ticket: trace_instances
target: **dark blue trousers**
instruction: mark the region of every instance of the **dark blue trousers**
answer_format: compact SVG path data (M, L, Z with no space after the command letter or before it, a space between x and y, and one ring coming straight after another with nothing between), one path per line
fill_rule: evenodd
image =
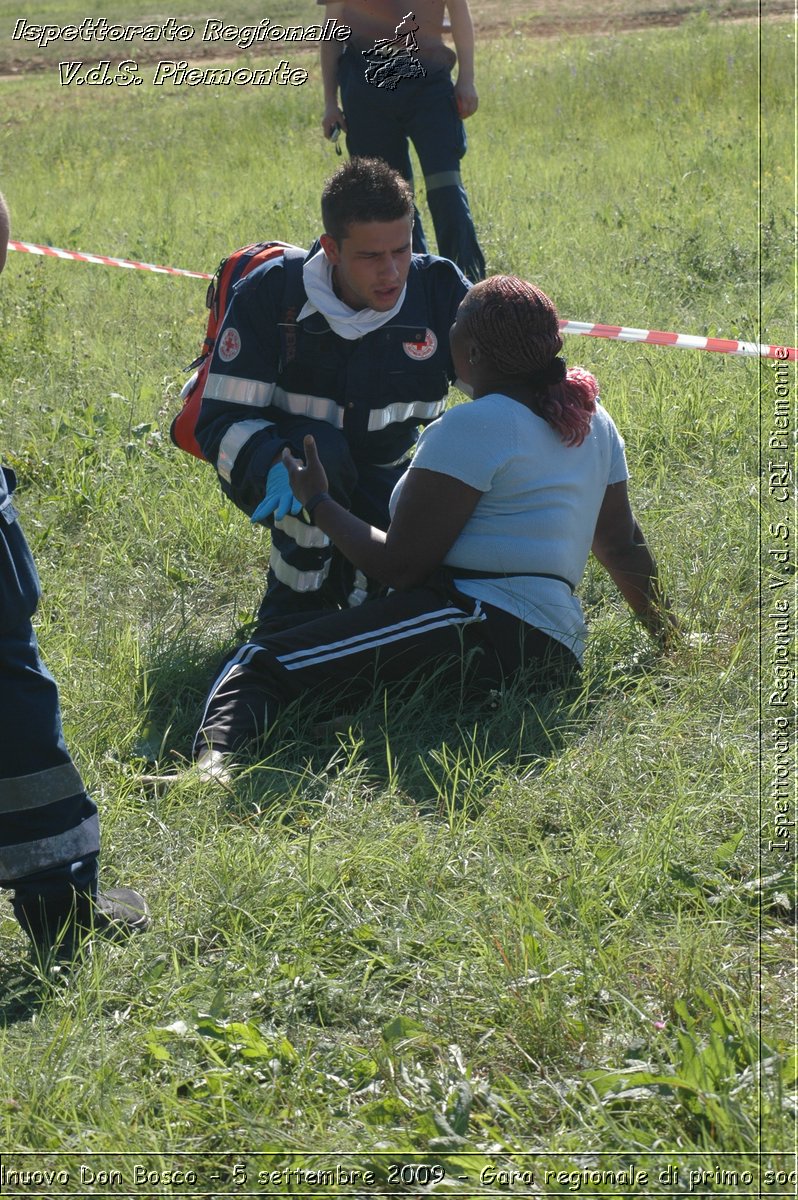
M439 254L453 261L473 283L485 277L485 261L477 239L472 216L460 173L460 162L466 152L467 142L464 126L458 114L451 75L447 68L429 69L425 77L399 80L394 89L374 86L366 80L364 58L356 51L343 53L339 63L339 82L343 109L347 124L347 147L351 156L382 158L412 184L413 180L409 143L414 145L424 176L428 203L434 226ZM416 211L413 244L414 252L425 253L427 248L420 217Z
M14 910L22 925L35 935L40 921L55 929L75 908L90 904L97 891L99 827L97 808L89 796L65 745L56 683L41 661L31 621L40 597L38 574L12 502L16 479L10 470L0 470L0 887L14 889Z

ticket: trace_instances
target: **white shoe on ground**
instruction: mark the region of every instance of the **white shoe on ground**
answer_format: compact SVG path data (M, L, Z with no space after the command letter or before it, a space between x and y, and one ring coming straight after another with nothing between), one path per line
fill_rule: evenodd
M227 785L231 783L233 778L231 768L231 756L215 749L210 748L203 750L196 761L197 770L200 778L203 782L215 782Z

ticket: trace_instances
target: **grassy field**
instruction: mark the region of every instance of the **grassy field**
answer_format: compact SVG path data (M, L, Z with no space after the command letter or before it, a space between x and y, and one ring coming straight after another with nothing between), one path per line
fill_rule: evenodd
M759 532L784 512L760 497L760 463L773 404L773 365L715 355L569 338L565 355L595 371L628 447L634 503L687 627L706 639L665 659L654 652L595 563L581 589L593 637L579 694L531 696L516 688L495 711L438 712L423 691L400 710L376 700L342 734L316 734L313 711L295 712L275 734L273 750L227 790L203 787L188 773L169 786L147 781L182 767L213 664L255 612L269 545L221 496L211 470L170 448L167 424L204 327L204 283L11 254L0 288L0 449L20 477L19 504L45 587L37 628L47 662L60 682L68 740L103 814L103 882L138 886L152 903L154 930L128 948L101 947L83 971L56 982L31 975L10 909L0 904L0 1144L5 1168L66 1171L56 1190L30 1185L24 1194L369 1194L384 1193L539 1194L793 1194L775 1172L795 1170L794 879L791 852L772 850L772 803L759 785ZM480 47L481 110L470 122L465 178L491 271L511 270L542 283L565 317L795 345L792 232L794 31L788 23L720 24L698 13L677 29L546 39L500 36ZM152 87L64 88L53 69L0 85L0 178L17 239L209 271L232 246L270 235L306 244L318 231L318 192L337 160L318 134L320 83L295 89ZM260 1172L336 1168L374 1172L374 1182L319 1187L307 1173L264 1182ZM196 1185L135 1178L135 1165L197 1171ZM67 20L67 5L51 4L47 20ZM533 1171L507 1184L490 1171ZM109 1190L99 1169L124 1173Z

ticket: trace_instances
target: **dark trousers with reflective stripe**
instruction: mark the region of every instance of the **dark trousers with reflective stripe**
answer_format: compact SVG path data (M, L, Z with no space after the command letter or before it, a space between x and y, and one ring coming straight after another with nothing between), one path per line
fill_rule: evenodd
M300 515L269 523L271 534L271 551L266 593L258 611L258 636L304 622L309 614L346 607L379 590L362 578L357 581L355 571L318 528ZM313 434L327 476L329 490L334 499L369 524L386 530L389 522L388 505L391 493L404 468L400 466L380 466L356 463L343 432L324 422L305 418L288 418L280 422L280 432L291 444L295 452L301 455L305 434Z
M261 737L287 704L303 697L318 705L322 719L364 700L382 689L405 688L428 680L466 696L486 696L512 679L521 668L540 663L544 686L578 666L572 653L559 642L501 610L466 597L445 581L388 595L353 609L309 619L289 630L246 643L227 658L211 688L194 748L195 756L209 747L226 753Z
M87 904L96 892L99 845L98 813L65 746L56 684L41 660L31 622L40 594L36 568L13 506L14 475L8 471L0 473L0 886L15 889L14 906L19 919L28 927L37 919L42 902L47 909L47 922L58 922L70 912L77 896Z
M393 90L369 84L365 76L365 59L355 50L344 54L339 61L339 79L343 109L347 123L347 146L351 156L382 158L412 184L413 178L409 147L412 141L424 174L427 199L434 225L439 255L453 260L468 278L475 282L485 277L485 265L460 172L460 162L466 152L467 142L464 126L458 114L450 72L445 69L429 70L426 76L415 79L401 78ZM427 248L420 217L415 213L413 251L424 254Z

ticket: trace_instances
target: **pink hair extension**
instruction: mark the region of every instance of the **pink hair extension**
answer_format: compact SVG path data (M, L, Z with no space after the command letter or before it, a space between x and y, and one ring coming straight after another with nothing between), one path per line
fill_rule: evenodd
M567 446L579 446L588 435L598 393L598 383L591 373L580 367L568 369L564 379L561 383L549 386L541 393L538 401L539 415L557 431Z

